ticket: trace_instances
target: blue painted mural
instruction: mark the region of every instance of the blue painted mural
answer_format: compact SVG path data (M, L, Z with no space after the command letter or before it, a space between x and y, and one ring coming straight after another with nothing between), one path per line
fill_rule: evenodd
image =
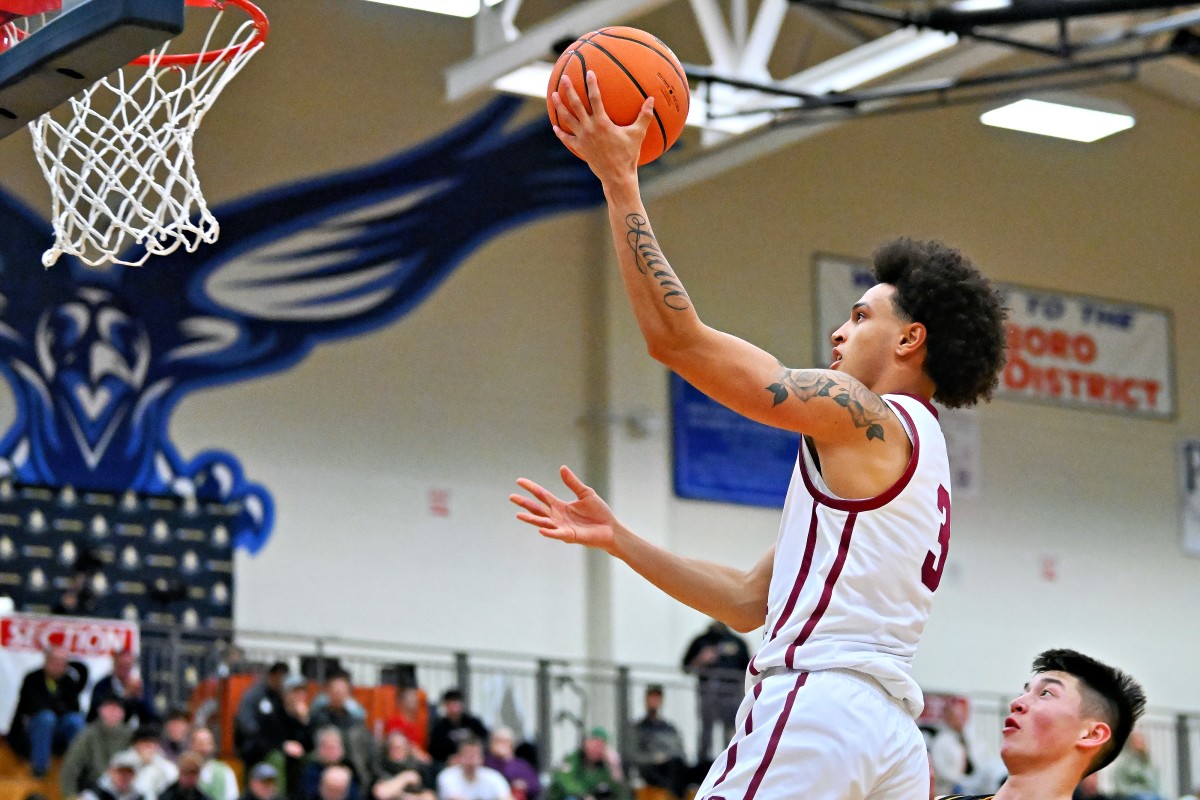
M96 272L67 257L48 272L40 268L40 254L52 237L48 223L0 191L0 367L16 398L16 419L0 441L0 476L22 485L179 496L229 504L241 508L231 530L234 544L257 553L272 532L273 508L270 492L245 476L235 454L211 449L186 458L168 438L170 417L179 400L190 392L288 369L321 342L362 334L397 320L421 302L481 243L526 220L601 203L601 188L585 165L561 146L545 121L514 125L520 101L504 97L442 136L377 163L265 192L214 210L221 225L220 241L191 254L181 252L155 259L140 269L118 267Z

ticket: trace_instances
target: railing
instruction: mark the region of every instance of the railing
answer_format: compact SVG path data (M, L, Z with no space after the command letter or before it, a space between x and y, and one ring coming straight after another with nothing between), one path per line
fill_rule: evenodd
M235 642L247 664L262 668L277 660L318 682L335 666L348 672L356 686L395 683L397 675L409 672L433 702L448 688L461 689L470 710L491 725L504 724L537 745L539 769L546 771L578 746L585 731L594 726L606 727L627 763L630 752L629 729L632 721L642 715L642 699L647 685L658 684L664 688L663 716L679 727L691 760L695 760L699 733L696 680L677 668L537 657L533 655L483 651L464 651L390 643L260 632L238 632ZM219 634L143 627L143 668L156 701L163 707L186 705L201 680L219 673L230 649ZM1200 777L1200 715L1152 708L1139 724L1163 780L1163 795L1171 799L1192 790ZM972 733L979 757L1000 768L1001 729L1012 697L970 692ZM739 672L729 677L740 686L744 676Z

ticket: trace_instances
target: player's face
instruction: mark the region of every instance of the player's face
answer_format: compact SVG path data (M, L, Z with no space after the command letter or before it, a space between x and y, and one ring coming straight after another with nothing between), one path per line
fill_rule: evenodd
M1011 772L1017 764L1056 761L1073 750L1080 739L1086 737L1092 726L1092 721L1085 718L1082 707L1083 702L1078 679L1064 672L1051 671L1034 675L1024 692L1010 703L1011 714L1004 722L1001 756Z
M834 332L831 338L833 346L833 361L829 368L845 372L861 381L870 389L883 374L886 368L891 364L895 350L902 340L906 323L898 314L893 303L896 288L888 284L878 284L866 292L851 310L850 319Z

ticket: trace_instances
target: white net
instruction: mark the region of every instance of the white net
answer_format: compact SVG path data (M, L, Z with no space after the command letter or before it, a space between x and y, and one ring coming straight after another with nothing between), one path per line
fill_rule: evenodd
M189 253L219 237L219 225L206 204L194 166L193 141L202 119L227 84L262 46L254 20L230 23L223 17L241 12L222 3L204 11L212 17L200 52L208 55L177 66L169 42L147 56L148 65L130 64L89 87L63 107L46 114L30 124L35 153L51 190L55 243L42 257L49 268L64 254L72 254L93 267L112 263L139 266L152 256L168 254L183 246ZM218 38L229 45L214 45Z

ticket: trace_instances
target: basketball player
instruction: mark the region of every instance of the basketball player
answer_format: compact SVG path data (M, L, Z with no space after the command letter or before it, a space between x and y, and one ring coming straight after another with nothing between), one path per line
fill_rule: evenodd
M517 481L532 497L513 495L522 519L547 537L604 549L674 598L743 632L765 625L764 640L747 670L751 687L738 713L736 734L700 786L698 799L802 797L806 800L907 800L928 795L928 766L923 741L914 721L924 702L909 667L945 566L950 530L950 483L945 444L930 398L955 408L990 397L1004 359L1003 307L989 283L957 252L937 242L893 241L875 253L876 284L852 307L849 320L832 335L832 362L827 369L790 369L752 344L704 325L654 236L640 195L635 161L650 119L652 100L631 127L616 126L605 115L593 73L587 73L590 115L573 87L565 79L553 99L560 118L575 133L555 132L587 161L602 183L624 285L650 354L706 394L752 420L803 434L776 544L747 572L675 555L636 536L614 518L606 503L564 466L561 478L577 498L568 504L528 479Z
M1067 648L1044 651L1033 662L1033 676L1022 695L1011 702L1011 714L1004 722L1001 756L1009 776L994 796L948 796L958 800L1069 800L1080 780L1108 765L1117 757L1146 704L1142 688L1127 674Z

